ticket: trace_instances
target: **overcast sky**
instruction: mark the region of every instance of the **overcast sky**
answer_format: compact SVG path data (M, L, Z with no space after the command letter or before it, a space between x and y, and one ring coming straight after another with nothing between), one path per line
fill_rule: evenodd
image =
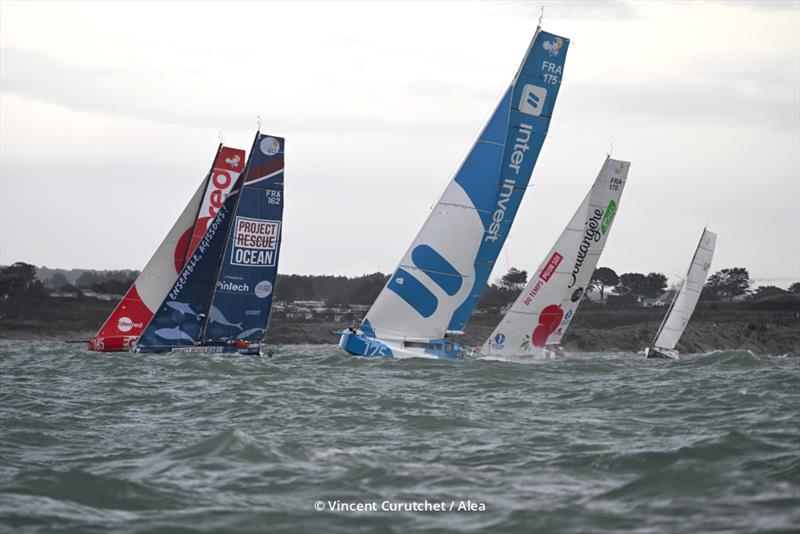
M286 206L280 270L284 273L353 275L393 270L514 73L534 31L542 3L338 3L58 3L0 2L0 264L24 261L53 268L142 268L209 168L221 130L226 144L249 150L259 114L264 132L286 137ZM719 234L713 269L746 266L757 283L784 285L800 278L800 6L799 2L609 3L545 2L543 29L572 39L551 130L494 276L513 266L531 271L538 265L586 193L613 142L613 157L633 162L616 222L600 263L621 272L661 271L672 277L685 271L704 224Z

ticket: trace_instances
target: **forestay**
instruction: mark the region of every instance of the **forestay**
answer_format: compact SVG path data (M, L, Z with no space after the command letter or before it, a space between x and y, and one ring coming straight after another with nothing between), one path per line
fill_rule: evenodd
M459 332L465 326L484 287L507 236L546 136L561 81L569 40L537 30L517 74L475 143L432 211L427 220L366 316L360 328L367 336L390 339L421 340L440 339L448 332Z
M716 242L717 234L705 228L684 280L670 307L668 312L659 330L654 339L653 346L660 349L671 350L675 348L691 317L698 301L712 262Z
M630 163L607 157L594 183L555 244L532 275L530 281L479 351L486 354L520 355L530 353L548 343L560 340L567 326L573 317L587 286L604 246L617 211L626 181Z

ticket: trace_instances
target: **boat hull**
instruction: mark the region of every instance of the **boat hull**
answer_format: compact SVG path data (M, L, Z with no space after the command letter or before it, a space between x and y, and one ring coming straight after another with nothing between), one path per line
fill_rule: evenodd
M88 350L95 352L122 352L129 351L137 342L139 335L133 336L97 336L88 342Z
M657 349L653 347L649 347L645 349L645 355L647 359L673 359L677 360L679 357L677 352L664 349Z
M459 345L448 340L434 340L424 343L414 343L420 346L407 346L406 342L390 340L383 341L360 334L346 331L341 334L339 346L351 355L366 357L383 357L400 359L417 358L459 361L464 358L464 351Z
M238 347L234 345L198 345L196 346L174 347L144 347L138 346L132 351L139 353L194 353L217 354L263 355L272 357L272 351L268 350L262 351L258 345L247 347Z

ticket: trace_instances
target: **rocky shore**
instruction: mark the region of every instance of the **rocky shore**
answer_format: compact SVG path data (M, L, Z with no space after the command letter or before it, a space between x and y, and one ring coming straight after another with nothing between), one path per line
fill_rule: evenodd
M800 310L762 311L740 309L736 306L706 307L700 306L677 347L681 353L697 353L715 350L750 350L757 354L800 356ZM24 302L0 301L0 339L40 339L73 341L90 339L116 303L85 299L39 299ZM597 308L580 310L564 339L564 349L574 352L617 351L638 352L648 345L663 318L664 309L632 309L612 310ZM350 325L323 321L288 319L275 315L271 320L267 341L274 344L334 344L338 338L330 333ZM459 341L469 347L481 344L492 331L500 318L498 314L476 314Z

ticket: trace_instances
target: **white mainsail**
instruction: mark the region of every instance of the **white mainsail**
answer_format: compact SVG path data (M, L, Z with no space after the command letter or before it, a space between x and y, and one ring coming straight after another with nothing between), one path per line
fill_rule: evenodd
M698 301L712 262L716 242L717 234L705 228L691 262L685 278L670 307L652 344L656 349L671 350L675 348L691 317Z
M571 320L586 289L604 246L616 213L627 178L630 163L607 157L594 183L563 232L532 276L530 281L479 351L485 354L518 355L530 354L540 350L546 344L558 343Z

